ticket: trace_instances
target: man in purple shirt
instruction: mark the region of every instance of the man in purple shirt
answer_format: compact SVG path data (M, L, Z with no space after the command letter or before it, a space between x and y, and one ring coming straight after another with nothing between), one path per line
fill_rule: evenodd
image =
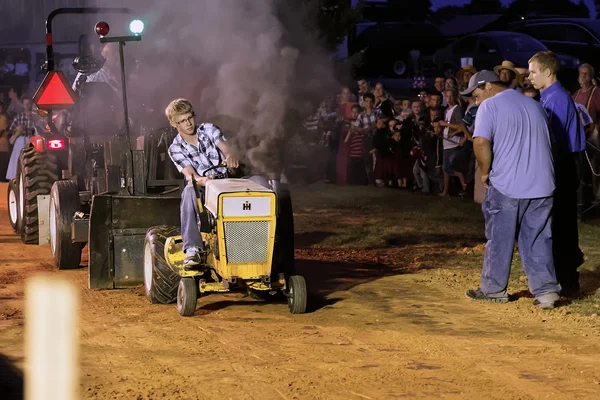
M541 92L541 105L547 114L554 145L554 161L556 189L554 196L553 227L553 251L557 278L562 288L561 294L568 297L577 297L580 292L578 267L582 265L584 261L583 254L579 247L578 236L578 190L580 182L580 173L581 157L586 146L585 133L574 102L569 94L565 91L557 80L557 75L560 65L558 58L551 51L544 51L536 54L529 60L529 78L534 87Z
M507 90L508 86L492 71L483 70L475 74L469 82L469 86L461 95L474 97L479 106L474 131L474 150L481 173L481 182L487 190L482 207L485 218L485 233L487 239L480 288L466 291L467 298L503 303L508 301L507 289L516 237L524 270L528 278L530 292L536 297L534 305L544 309L553 308L559 296L560 287L557 282L553 262L551 229L553 194L555 187L550 135L544 111L536 101L513 90Z

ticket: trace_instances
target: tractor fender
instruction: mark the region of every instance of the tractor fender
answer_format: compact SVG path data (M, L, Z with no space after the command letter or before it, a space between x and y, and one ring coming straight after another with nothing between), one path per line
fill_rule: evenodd
M45 140L43 137L35 135L31 138L29 143L31 148L32 147L35 149L37 153L43 153L45 150Z

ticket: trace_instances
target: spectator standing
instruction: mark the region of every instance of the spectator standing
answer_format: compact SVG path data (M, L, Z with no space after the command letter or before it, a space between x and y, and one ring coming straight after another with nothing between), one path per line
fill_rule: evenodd
M444 150L443 155L444 185L443 191L440 194L440 196L447 196L449 192L449 188L450 176L457 176L462 186L462 194L466 189L467 185L464 178L463 166L460 165L461 152L460 145L461 138L456 135L457 131L451 129L450 124L458 124L462 121L463 115L462 109L458 103L458 99L457 92L453 89L449 89L445 92L448 108L445 113L445 121L440 122L440 126L444 127L443 135L444 141L443 146Z
M573 100L586 108L594 123L600 133L599 125L600 121L600 91L592 82L595 72L594 67L586 63L579 66L579 76L578 81L580 85L580 89L577 90L573 96Z
M15 88L16 87L11 87L8 93L8 96L10 101L8 107L6 111L8 117L10 121L19 114L24 113L23 105L19 98L19 89Z
M336 159L336 184L347 184L348 156L348 143L344 140L349 130L350 120L356 119L360 111L358 111L353 119L352 115L352 109L356 106L359 110L360 108L357 104L352 101L352 94L349 88L344 87L339 95L338 102L337 116L341 119L341 123L339 125L339 130Z
M358 100L359 104L363 109L364 107L364 102L363 97L366 93L370 93L371 91L370 85L366 78L361 78L357 80L358 90Z
M516 82L516 79L519 73L515 66L513 62L506 60L502 62L502 64L495 67L494 71L499 77L501 81L505 84L511 89L519 89L519 88Z
M376 157L377 161L375 166L374 177L376 186L381 187L385 187L387 183L396 179L393 174L394 170L394 165L391 150L389 144L389 137L392 132L390 130L390 126L393 128L397 122L396 120L390 120L384 115L379 115L377 122L377 128L373 140L373 147L376 151ZM389 123L394 121L394 125Z
M442 106L446 107L447 105L444 97L443 94L445 90L445 84L446 80L445 76L441 75L439 75L435 77L434 81L434 85L435 91L441 95L442 97Z
M364 109L357 119L358 128L364 131L365 137L362 143L364 146L363 153L364 163L369 184L374 184L373 173L375 159L373 155L374 154L374 150L372 146L373 138L376 128L377 118L379 114L378 110L374 109L375 98L372 93L365 93L363 96Z
M467 65L456 73L456 78L458 82L458 90L461 91L465 91L468 86L470 79L477 71L475 67L471 65Z
M581 156L585 148L585 134L573 100L557 80L557 73L561 64L555 54L549 51L543 51L535 54L529 61L530 79L534 87L541 91L541 104L547 115L554 143L554 164L556 189L554 195L554 208L552 233L554 249L554 262L558 281L562 287L562 294L568 297L573 296L578 296L580 292L578 267L584 263L584 257L578 242L578 190L580 183L580 174Z
M9 142L13 147L6 174L6 180L10 180L16 178L18 161L21 150L25 147L29 140L35 133L35 122L39 117L32 113L32 101L29 99L23 99L23 105L24 111L16 116L9 129Z
M443 129L440 124L443 118L434 118L431 127L422 138L421 144L427 164L427 171L430 182L430 188L432 193L441 193L443 189L443 146L442 139Z
M554 184L551 143L549 131L544 112L537 102L513 90L509 90L495 73L483 70L473 76L467 90L461 93L466 96L472 95L480 102L474 132L474 147L481 174L481 182L488 188L482 209L485 217L486 245L480 287L466 292L467 298L502 303L508 302L507 291L515 241L517 240L520 254L531 292L536 298L534 305L543 309L554 308L561 287L557 284L552 255L552 232L551 227Z
M363 185L367 183L367 174L364 155L364 143L367 135L366 130L361 128L358 120L361 112L361 107L357 105L352 108L352 119L350 123L348 132L344 140L348 145L348 165L347 169L348 173L347 180L350 185Z
M348 87L344 87L341 92L338 98L338 106L337 113L338 117L345 119L351 119L351 110L355 102L353 102L351 98L352 94Z

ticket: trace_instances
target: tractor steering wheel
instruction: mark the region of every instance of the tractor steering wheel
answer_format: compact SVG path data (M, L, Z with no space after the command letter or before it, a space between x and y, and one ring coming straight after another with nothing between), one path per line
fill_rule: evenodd
M240 163L237 168L227 168L225 163L222 163L211 167L203 171L202 176L204 177L209 176L213 179L222 179L240 177L243 175L242 170L243 172L244 165ZM211 175L208 174L209 172L217 169L218 168L226 168L226 172L222 173L218 173Z
M227 166L223 163L216 165L209 168L203 171L202 176L204 177L209 176L213 179L224 179L228 177L229 175L229 169L225 170L227 171L223 173L218 173L210 175L208 175L209 172L217 169L220 168L226 167Z

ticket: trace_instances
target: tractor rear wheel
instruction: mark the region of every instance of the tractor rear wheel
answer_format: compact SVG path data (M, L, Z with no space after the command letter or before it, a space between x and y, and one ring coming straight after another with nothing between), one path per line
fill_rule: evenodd
M302 314L306 312L307 304L307 291L306 282L303 276L298 275L294 275L289 278L288 283L288 306L290 313L295 314Z
M181 316L193 316L196 310L198 295L198 291L196 281L194 278L186 277L188 278L182 278L179 282L177 296L177 308Z
M15 180L13 179L9 181L7 195L7 202L9 214L9 220L11 227L15 233L19 233L19 211L18 188Z
M83 243L73 243L71 233L71 225L74 215L79 209L80 204L78 187L75 182L68 180L61 180L54 183L51 190L49 223L50 227L50 239L51 249L56 267L60 270L67 269L74 269L80 266Z
M19 189L19 204L20 226L19 228L22 242L26 244L37 244L39 241L38 210L37 195L49 195L53 184L58 178L58 172L57 156L46 152L38 153L32 146L21 150L18 164L17 177Z
M157 226L149 229L146 235L144 247L144 286L146 296L151 303L156 304L167 304L174 303L177 299L177 295L180 276L171 269L165 259L165 244L168 237L176 236L180 235L180 228L167 226Z

